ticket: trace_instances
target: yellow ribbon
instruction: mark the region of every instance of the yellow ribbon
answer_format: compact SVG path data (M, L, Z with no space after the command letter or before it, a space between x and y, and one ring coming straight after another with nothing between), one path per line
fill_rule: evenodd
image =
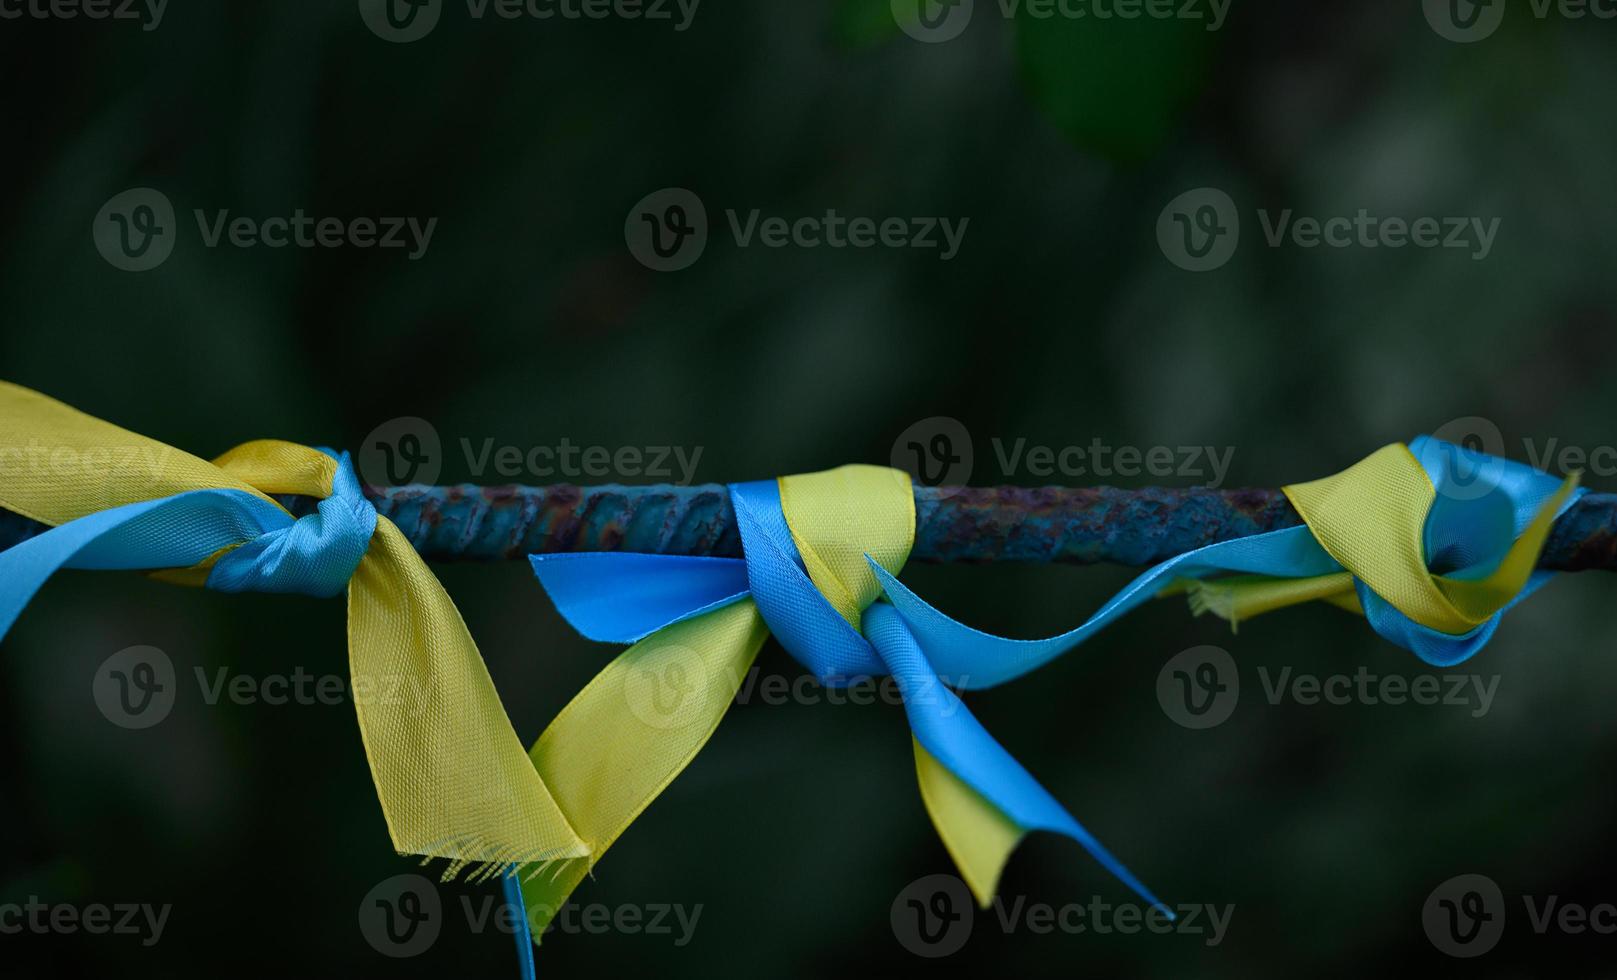
M1492 571L1481 578L1458 578L1431 573L1427 566L1422 534L1437 492L1423 466L1403 443L1388 445L1335 476L1282 488L1318 542L1347 571L1324 576L1296 579L1244 576L1182 583L1196 612L1210 611L1234 623L1282 607L1312 600L1323 600L1362 614L1353 583L1355 576L1412 621L1450 635L1464 634L1484 623L1513 600L1530 578L1560 508L1579 483L1575 472L1543 506Z
M535 942L577 885L631 823L695 757L721 721L769 632L751 597L707 613L666 627L621 652L561 713L534 744L529 755L568 820L590 847L588 856L524 870L522 889ZM866 553L894 574L902 568L914 539L913 493L906 473L881 467L854 465L818 473L784 477L778 481L783 513L803 563L816 587L843 618L858 629L861 611L881 595L881 587L865 560ZM1025 832L936 760L912 737L918 778L926 807L946 846L980 901L987 905L1006 859Z
M400 853L450 859L446 877L475 862L492 873L516 863L573 857L589 852L524 754L477 649L451 599L396 526L378 514L373 537L348 586L350 672L356 692L388 678L411 677L424 700L421 704L393 703L393 699L356 698L356 711L365 750L394 847ZM201 489L237 490L272 502L269 493L329 497L337 463L324 453L285 441L247 442L209 462L92 417L23 387L0 382L0 451L16 459L0 468L0 506L50 525L59 525L98 511ZM158 573L165 579L199 586L212 559L195 567Z

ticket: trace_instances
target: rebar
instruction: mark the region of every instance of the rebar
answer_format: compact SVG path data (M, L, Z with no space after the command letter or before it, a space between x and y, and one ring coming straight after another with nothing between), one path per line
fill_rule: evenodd
M1149 565L1206 544L1297 525L1302 522L1281 491L1273 489L1058 487L924 487L914 487L917 524L912 560L927 562L1000 562ZM516 559L531 553L617 551L740 558L742 550L727 489L720 484L580 487L572 485L483 487L464 485L367 487L366 496L401 529L422 556L436 561ZM1617 494L1587 494L1557 520L1538 566L1556 570L1617 569ZM45 529L29 519L0 510L0 548L8 547ZM310 500L289 500L294 513L307 511Z

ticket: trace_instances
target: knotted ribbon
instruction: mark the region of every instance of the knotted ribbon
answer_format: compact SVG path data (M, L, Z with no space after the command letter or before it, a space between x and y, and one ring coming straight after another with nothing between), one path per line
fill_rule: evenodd
M1046 663L1153 596L1188 591L1195 612L1211 611L1233 622L1288 605L1319 599L1365 615L1375 632L1434 666L1447 667L1467 660L1489 640L1507 609L1542 586L1554 573L1534 569L1554 519L1582 494L1575 475L1563 482L1522 464L1423 436L1406 445L1390 444L1336 476L1283 488L1305 525L1203 546L1157 564L1126 586L1087 621L1070 632L1041 640L1015 640L971 630L930 606L883 569L875 570L887 598L936 663L999 664L990 674L974 673L974 679L993 684Z
M46 579L60 568L150 570L163 579L229 592L258 591L329 597L348 591L350 669L361 736L394 848L401 853L450 859L446 877L475 862L493 873L526 862L588 853L524 754L475 645L449 597L397 527L376 512L363 494L347 455L284 442L260 441L239 445L211 463L88 416L28 389L0 382L0 505L53 528L0 553L0 638ZM359 696L394 679L410 679L421 703ZM316 511L296 519L269 495L299 495L319 499Z
M568 819L592 849L589 858L559 862L523 876L528 922L540 929L619 834L691 760L717 726L768 633L773 633L787 651L826 685L837 686L890 673L903 696L924 804L966 882L986 905L1005 861L1022 836L1036 829L1070 836L1154 907L1158 900L988 734L939 676L938 665L882 594L877 575L900 570L913 542L915 515L909 478L899 470L853 465L827 472L729 487L746 558L728 559L621 554L531 555L537 577L571 626L590 639L634 644L596 677L544 732L530 754ZM977 686L975 661L952 660L944 671L959 686Z
M215 590L348 595L350 662L355 688L383 678L411 678L426 700L416 706L356 699L356 712L380 802L397 851L451 859L450 874L475 861L493 873L525 865L520 891L509 877L507 890L532 908L524 923L542 926L616 839L708 741L769 633L828 686L890 673L904 697L923 801L966 882L986 905L1009 853L1029 830L1068 835L1154 907L1161 904L981 728L951 689L989 688L1038 668L1154 595L1189 591L1194 608L1238 620L1298 602L1322 600L1362 613L1379 634L1439 667L1462 662L1488 642L1505 610L1549 580L1534 565L1555 518L1582 493L1576 483L1427 437L1383 448L1337 476L1284 488L1305 525L1198 548L1150 568L1075 630L1043 640L1015 640L976 631L935 610L896 579L915 536L909 479L897 471L861 466L730 487L745 560L618 554L532 556L538 578L569 622L588 638L630 644L557 716L524 759L482 661L453 604L399 530L366 502L346 455L272 440L243 444L210 463L87 416L29 390L0 382L0 505L53 528L0 554L0 638L46 579L59 568L132 569ZM295 519L270 494L316 498L317 511Z
M1554 519L1581 494L1575 475L1563 483L1529 467L1426 437L1386 447L1337 476L1284 488L1305 525L1209 545L1169 559L1138 576L1081 626L1053 638L1017 641L961 625L918 597L896 578L913 541L913 501L907 477L896 471L861 466L730 487L745 560L620 554L531 555L538 579L569 623L589 639L630 644L543 733L530 755L591 850L588 856L523 874L529 922L541 928L620 833L693 758L717 726L768 633L825 684L891 673L904 696L924 803L968 887L986 905L1008 856L1027 831L1050 830L1072 838L1153 907L1161 904L984 731L942 679L963 690L988 688L1037 669L1152 597L1187 590L1197 611L1213 611L1232 621L1303 601L1322 600L1365 614L1376 632L1438 667L1460 663L1486 644L1507 608L1541 586L1553 574L1533 568Z

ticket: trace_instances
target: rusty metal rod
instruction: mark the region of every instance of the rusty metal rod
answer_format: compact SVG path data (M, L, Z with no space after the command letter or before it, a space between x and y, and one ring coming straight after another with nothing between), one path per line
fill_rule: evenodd
M914 487L918 526L912 560L927 562L1005 562L1149 565L1206 544L1297 525L1302 522L1282 493L1275 489L931 487ZM619 551L740 558L741 545L724 485L583 487L559 484L544 487L410 486L365 488L368 499L400 527L423 557L433 560L499 560L552 552ZM1617 494L1588 494L1558 519L1538 566L1555 570L1617 569ZM41 525L0 509L0 549L43 531ZM308 509L307 500L290 502L295 512Z

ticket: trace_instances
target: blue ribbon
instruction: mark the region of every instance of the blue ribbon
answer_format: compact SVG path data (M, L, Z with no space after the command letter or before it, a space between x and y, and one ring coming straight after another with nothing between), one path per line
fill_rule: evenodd
M347 454L321 450L339 461L331 496L320 501L316 512L297 519L267 500L238 490L218 489L197 490L95 512L43 532L0 553L0 637L4 636L39 588L59 569L148 570L192 567L222 549L242 543L219 558L207 576L206 586L215 590L297 593L326 598L342 593L369 544L376 520L375 509L364 496Z
M1078 628L1046 639L1018 640L982 632L956 621L926 602L872 560L886 597L865 610L860 630L853 629L819 593L805 571L785 521L775 480L731 485L730 490L746 556L744 560L605 553L530 556L537 577L569 624L591 640L631 643L663 627L751 596L782 647L828 686L891 673L900 687L913 735L935 758L1024 829L1048 830L1074 839L1108 870L1153 906L1161 903L988 734L949 688L978 691L1020 677L1068 651L1177 580L1230 573L1309 578L1344 570L1303 526L1212 544L1164 561L1138 576ZM1560 481L1530 467L1423 436L1409 444L1438 491L1424 531L1427 559L1455 576L1486 575L1560 485ZM1437 667L1452 666L1474 655L1492 635L1504 612L1466 634L1451 637L1415 623L1359 582L1355 583L1368 620L1375 632ZM1536 572L1515 602L1541 587L1554 573Z

